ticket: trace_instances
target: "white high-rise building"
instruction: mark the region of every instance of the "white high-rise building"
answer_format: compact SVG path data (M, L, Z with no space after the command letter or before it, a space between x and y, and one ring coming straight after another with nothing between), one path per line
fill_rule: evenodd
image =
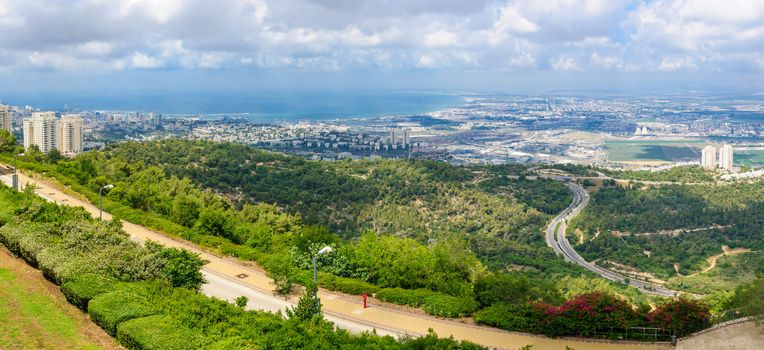
M726 144L719 148L719 168L729 171L731 171L733 167L733 146Z
M706 145L702 150L702 156L701 163L704 168L709 169L716 169L716 156L717 152L716 147L710 145Z
M37 145L42 152L46 153L54 148L58 148L58 135L59 129L57 120L54 112L37 112L32 114L32 118L23 120L23 129L24 147L28 148L33 145Z
M83 120L81 116L76 114L71 114L67 115L63 115L59 123L60 128L58 134L58 149L63 155L70 156L74 156L82 152L82 136Z
M389 144L397 144L399 143L405 145L410 145L410 130L406 129L390 129Z
M9 132L12 132L12 115L9 106L0 104L0 130L5 130Z

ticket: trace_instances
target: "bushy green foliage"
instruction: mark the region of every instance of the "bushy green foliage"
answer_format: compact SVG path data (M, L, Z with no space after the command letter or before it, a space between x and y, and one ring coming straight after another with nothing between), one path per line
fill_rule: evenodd
M339 277L330 274L320 273L318 277L319 285L327 289L353 295L359 295L363 294L372 295L381 289L378 286L355 279Z
M160 261L162 261L161 273L174 287L183 287L195 290L199 290L205 281L200 269L207 262L200 258L198 254L189 251L185 249L173 248L169 248L150 241L145 244L146 249L155 254Z
M116 335L118 325L123 322L136 318L143 317L157 313L157 310L151 306L148 300L128 289L124 290L119 290L98 296L91 300L88 306L88 313L92 321L98 325L111 335Z
M549 302L554 302L560 299L557 288L549 281L538 279L533 280L525 275L517 273L508 274L495 274L486 276L478 280L475 285L475 298L481 307L487 307L496 303L504 302L506 303L537 300L541 300Z
M316 285L310 282L305 288L303 296L299 299L298 304L294 307L286 310L287 316L291 319L295 318L303 321L307 321L311 320L315 317L319 318L323 318L322 305L317 294L318 289Z
M472 298L458 297L438 293L434 293L426 298L424 303L423 308L428 314L441 317L453 318L458 317L466 317L471 315L478 307L477 303Z
M133 350L148 350L152 349L173 350L202 349L206 345L203 337L199 334L189 329L178 324L166 316L158 315L145 317L137 318L118 324L116 336L117 340L128 349Z
M749 248L753 250L764 250L764 240L760 233L764 223L760 218L760 213L764 212L764 180L749 183L737 183L721 185L671 185L641 189L616 187L602 189L593 194L589 206L570 224L569 231L580 230L588 240L576 248L589 260L595 259L612 261L653 273L659 277L666 278L677 275L676 263L680 274L687 275L707 267L706 259L710 256L722 253L722 246Z
M512 331L534 333L539 334L544 333L545 329L543 323L546 317L546 309L540 304L519 301L521 302L502 302L494 304L475 313L473 318L477 324L486 325Z
M649 181L686 182L684 183L710 182L714 181L714 172L697 165L690 166L674 167L670 169L658 171L614 171L602 170L605 174L618 179Z
M653 325L660 328L672 331L677 336L684 336L706 328L709 324L711 315L708 305L702 301L685 298L678 298L659 305L647 315L648 321Z
M751 283L743 285L737 288L735 292L735 296L732 299L732 305L737 312L738 315L745 316L755 316L760 318L764 317L764 275L759 275L761 276Z
M113 291L117 288L117 281L113 278L99 274L88 273L84 273L73 278L61 284L61 289L68 302L87 312L89 301L99 295Z
M436 292L426 289L419 289L413 290L397 288L385 288L376 293L375 297L383 301L417 307L421 307L429 314L442 317L463 317L468 316L477 309L477 304L471 297L456 297Z

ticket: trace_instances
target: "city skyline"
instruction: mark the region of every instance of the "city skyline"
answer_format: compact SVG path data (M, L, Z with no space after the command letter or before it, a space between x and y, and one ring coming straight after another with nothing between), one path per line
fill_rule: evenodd
M764 35L764 3L757 1L601 1L597 0L561 1L368 1L364 2L239 0L215 2L121 0L117 1L76 0L68 2L0 0L0 80L13 82L0 87L0 93L24 92L221 89L432 89L456 91L624 91L669 92L674 90L722 92L743 91L762 93L764 58L760 53Z

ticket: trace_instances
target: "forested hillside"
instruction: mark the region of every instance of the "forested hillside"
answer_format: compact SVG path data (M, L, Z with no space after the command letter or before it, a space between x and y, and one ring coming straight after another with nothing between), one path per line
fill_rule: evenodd
M255 261L268 270L282 293L296 283L305 284L310 278L311 257L322 245L333 245L335 252L318 258L320 286L352 294L374 294L381 300L424 308L430 314L447 317L465 316L515 295L519 278L531 286L545 290L537 298L554 304L576 294L598 290L616 291L636 302L646 302L645 298L622 286L599 282L558 258L544 243L542 230L551 214L570 202L570 194L563 184L548 180L527 180L525 166L458 167L424 160L388 160L376 162L315 162L235 144L167 140L159 142L125 143L100 151L87 152L71 160L50 157L33 150L20 159L19 165L53 177L96 202L100 186L114 184L104 200L105 209L117 217L173 234L220 253ZM491 298L477 298L490 291Z
M593 194L589 205L580 216L574 219L569 229L571 233L582 232L587 241L577 247L587 259L599 259L612 261L653 273L662 278L667 278L678 274L687 275L707 267L706 258L722 253L722 245L732 248L747 248L754 251L764 251L764 216L764 181L750 183L736 183L721 185L670 185L626 188L618 187L603 188ZM754 270L756 266L740 266Z
M529 180L526 166L513 165L462 167L421 160L389 160L374 162L315 162L235 144L169 140L154 142L120 144L101 151L87 152L71 160L50 157L33 150L20 159L19 165L54 178L96 202L98 189L107 184L116 185L105 197L105 209L117 217L177 235L216 252L258 262L267 270L281 293L289 290L294 283L309 284L312 255L323 245L333 245L335 252L318 257L320 286L352 294L369 293L384 301L418 307L433 315L445 317L473 316L477 322L507 329L559 335L592 335L611 325L606 321L619 312L620 328L646 324L646 304L666 302L647 298L631 289L586 274L554 255L544 242L542 230L550 216L570 203L570 194L563 184L550 180ZM581 308L606 306L614 303L621 306L599 310L595 319L585 321L596 326L583 330L575 313ZM703 314L703 306L676 301L679 308L686 307ZM636 305L645 310L634 313Z
M180 225L192 227L205 208L233 206L242 210L247 203L273 203L304 224L324 226L346 239L360 236L366 232L411 238L423 244L454 237L467 243L491 267L502 268L511 264L545 266L531 260L538 258L552 258L544 251L541 230L551 214L563 209L571 199L565 186L551 180L535 181L507 178L504 167L466 168L425 160L388 160L372 162L316 162L236 144L168 140L163 142L125 143L101 152L88 152L71 161L60 162L56 167L57 171L94 191L107 181L117 186L108 197L134 208L149 211L171 219ZM213 191L228 199L223 200L208 192L190 195L192 186Z

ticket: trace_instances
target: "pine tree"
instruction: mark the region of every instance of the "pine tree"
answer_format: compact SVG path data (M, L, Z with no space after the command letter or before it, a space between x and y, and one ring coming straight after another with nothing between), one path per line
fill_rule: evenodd
M310 283L306 288L305 292L299 301L296 307L286 310L287 316L290 318L297 318L303 320L309 320L316 316L323 317L322 312L322 306L320 300L317 296L317 287L314 283Z

